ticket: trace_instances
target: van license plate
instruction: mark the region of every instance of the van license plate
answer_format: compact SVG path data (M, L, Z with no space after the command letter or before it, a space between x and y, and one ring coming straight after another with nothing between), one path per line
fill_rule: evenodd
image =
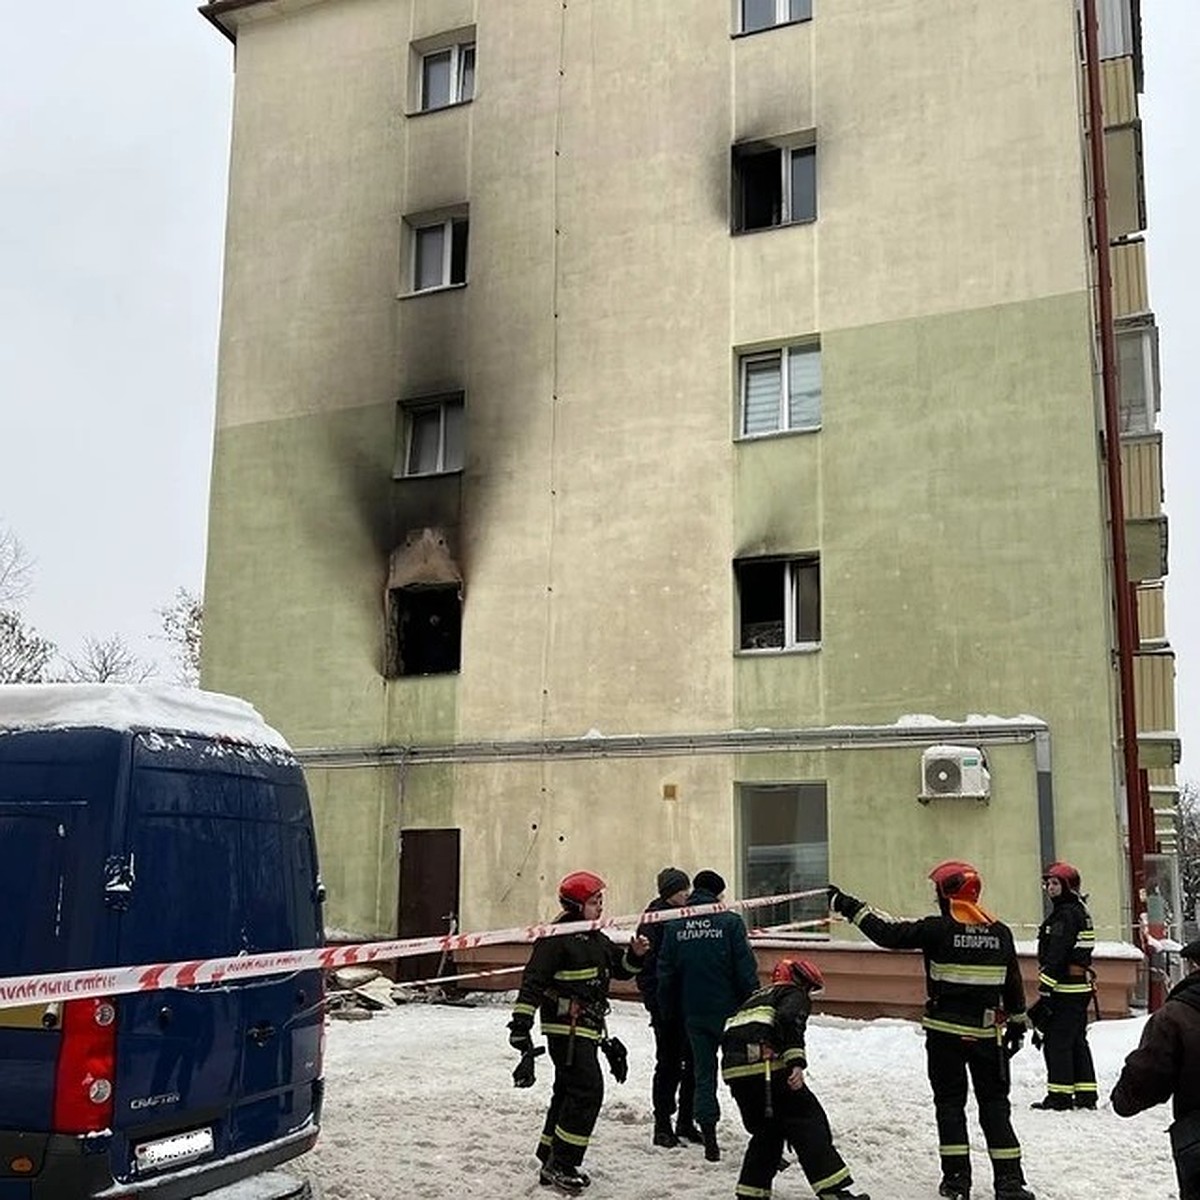
M184 1133L139 1144L134 1147L134 1166L139 1173L190 1162L212 1152L214 1148L214 1141L211 1127L205 1127Z

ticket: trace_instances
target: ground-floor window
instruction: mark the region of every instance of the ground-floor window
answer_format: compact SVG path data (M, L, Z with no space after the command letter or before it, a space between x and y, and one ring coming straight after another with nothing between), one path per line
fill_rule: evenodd
M824 887L828 881L828 826L826 784L822 782L738 784L738 799L742 861L742 894L747 897L775 895ZM748 916L749 925L761 927L816 919L827 915L828 909L824 894L809 899L753 910ZM813 931L824 932L818 925Z

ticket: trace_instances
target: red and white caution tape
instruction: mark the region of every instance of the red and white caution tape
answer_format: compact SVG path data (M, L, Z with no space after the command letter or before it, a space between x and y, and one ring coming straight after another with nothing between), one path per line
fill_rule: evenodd
M665 909L620 917L565 923L545 923L488 932L436 936L204 960L0 978L0 1009L68 1000L227 983L252 978L312 969L330 970L345 966L367 964L418 955L472 950L483 946L528 943L543 938L639 923L648 924L709 915L728 910L753 909L823 895L824 887L807 891L714 904Z

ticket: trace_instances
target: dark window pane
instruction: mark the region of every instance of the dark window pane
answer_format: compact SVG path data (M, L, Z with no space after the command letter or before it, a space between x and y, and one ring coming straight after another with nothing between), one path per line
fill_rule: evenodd
M458 100L463 101L472 100L474 93L475 61L475 48L472 44L461 48L460 53L459 78L459 91Z
M449 282L453 284L466 283L467 263L468 231L468 222L464 220L453 221L452 228L452 236L450 278Z
M812 15L812 0L790 0L789 11L789 19L793 21L806 20L811 19Z
M776 23L776 0L742 0L742 32L750 32L772 26Z
M751 230L779 225L783 219L781 163L778 149L763 153L740 155L736 161L740 206L740 230Z
M415 289L420 290L443 285L445 230L443 224L417 229L415 237Z
M389 594L389 612L393 625L393 638L396 656L393 674L405 676L456 672L460 668L462 604L458 586L393 589Z
M422 109L427 110L441 107L451 103L451 64L452 52L447 50L442 52L425 56L422 62Z
M743 872L746 896L768 896L823 887L828 878L828 829L825 783L805 783L801 784L740 787L742 844L744 848ZM790 921L815 920L828 914L823 894L810 899L755 912L755 924L768 925Z
M797 610L795 626L797 633L799 643L819 643L821 638L820 568L818 559L794 563Z
M464 414L462 402L448 402L444 409L444 451L442 469L446 471L460 470L463 466Z
M784 648L785 566L784 562L738 562L735 566L738 585L740 614L740 648L745 649Z
M791 151L791 204L790 221L803 221L815 219L817 212L816 189L816 156L814 147Z
M410 416L410 435L407 473L411 475L433 473L439 469L439 456L441 416L440 409L433 408L414 411Z

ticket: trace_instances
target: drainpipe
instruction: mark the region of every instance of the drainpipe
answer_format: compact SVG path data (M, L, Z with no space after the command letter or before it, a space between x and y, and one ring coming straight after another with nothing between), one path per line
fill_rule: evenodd
M1145 906L1145 806L1138 760L1137 727L1134 688L1134 653L1136 634L1134 595L1128 576L1120 450L1119 393L1113 308L1097 10L1096 0L1083 0L1088 106L1088 136L1092 182L1092 213L1097 265L1098 311L1105 424L1105 462L1108 485L1118 659L1118 675L1126 808L1128 817L1131 930L1133 944L1142 945L1141 919Z

